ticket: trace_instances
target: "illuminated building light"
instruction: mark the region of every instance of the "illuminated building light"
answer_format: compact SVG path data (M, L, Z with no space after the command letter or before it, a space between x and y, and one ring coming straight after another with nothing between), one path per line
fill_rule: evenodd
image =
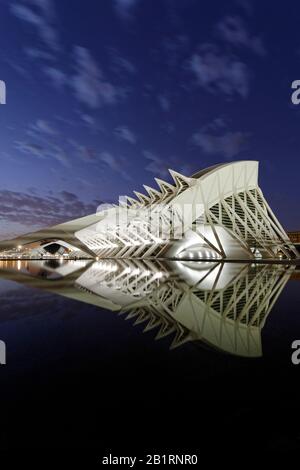
M186 258L195 260L242 259L292 259L299 258L298 252L269 206L258 184L258 161L241 161L220 164L200 171L189 177L170 169L172 184L156 178L157 189L145 186L146 195L136 190L133 197L126 197L126 202L118 206L112 205L104 210L100 208L98 213L79 219L80 223L73 221L53 227L49 229L49 239L57 238L61 244L68 243L60 239L62 233L66 234L66 240L72 240L71 245L65 245L68 250L74 249L73 245L97 259L112 258ZM15 240L19 251L26 242L26 235L18 245ZM47 238L47 230L43 230L43 238ZM34 240L34 234L29 235Z

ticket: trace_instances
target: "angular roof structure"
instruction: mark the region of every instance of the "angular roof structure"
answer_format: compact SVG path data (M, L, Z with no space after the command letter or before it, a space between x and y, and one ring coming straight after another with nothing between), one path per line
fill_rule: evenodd
M289 259L298 258L299 254L271 209L258 184L258 161L241 161L216 165L200 171L190 178L170 169L173 184L156 178L157 188L144 186L145 192L134 191L135 197L127 196L119 206L104 207L95 214L27 235L6 243L6 248L46 240L64 241L73 246L75 251L83 251L90 256L105 258L110 257L124 258L129 257L145 258L152 257L160 257L176 259L249 259L259 258L276 259L280 258Z

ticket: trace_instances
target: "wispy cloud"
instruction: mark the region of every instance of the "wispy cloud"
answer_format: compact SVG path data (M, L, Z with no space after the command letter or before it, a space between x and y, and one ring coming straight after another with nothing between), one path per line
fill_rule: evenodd
M247 64L237 56L237 53L241 54L244 48L260 56L266 56L266 49L260 36L251 34L244 21L241 17L227 15L218 22L214 29L213 43L206 43L197 48L190 58L188 65L189 70L193 73L196 78L198 85L212 93L221 93L229 97L239 96L243 98L247 98L249 91L250 73Z
M160 106L163 111L168 112L170 110L170 106L171 104L169 99L165 94L161 94L159 95L158 96L158 101Z
M143 153L144 157L150 162L146 165L145 169L150 172L156 175L157 177L162 176L169 176L168 167L166 160L161 158L157 155L149 151L145 150Z
M93 128L94 128L96 124L95 119L91 116L87 114L82 114L80 115L82 120L88 127Z
M227 16L220 21L219 21L216 27L216 31L218 36L223 40L227 42L233 46L241 48L242 47L248 48L258 55L262 56L266 55L266 50L263 43L261 38L258 36L252 36L247 29L245 24L241 17L235 16Z
M25 47L24 50L25 54L31 59L36 60L40 60L53 61L55 60L55 56L51 53L47 51L38 48L30 47Z
M137 140L136 136L132 130L131 130L126 126L120 126L114 129L116 130L114 131L117 137L122 140L126 141L131 144L135 145Z
M31 193L6 190L0 190L1 207L0 208L0 221L7 222L20 222L21 219L23 224L28 225L32 231L32 226L49 226L75 218L94 213L100 201L95 201L90 203L86 203L80 200L77 195L68 191L63 191L55 195L43 196L39 196Z
M217 47L209 44L201 47L200 50L191 57L189 63L189 67L196 78L198 85L213 93L221 93L231 97L235 95L239 95L243 98L247 97L249 90L249 72L246 64L237 59L233 55L221 54Z
M123 178L128 181L131 181L132 179L129 173L125 170L126 166L126 162L125 160L119 157L118 160L114 155L109 152L105 152L100 153L99 159L101 162L105 164L108 168L117 173Z
M77 142L73 139L69 139L68 143L69 142L72 148L72 152L70 153L74 154L82 160L86 162L92 162L97 163L97 153L95 149L93 147L81 144Z
M114 48L109 48L109 52L112 64L111 67L112 70L120 75L124 74L124 72L128 74L132 75L136 74L137 70L136 66L128 58L123 56Z
M127 20L131 18L132 18L133 7L134 8L135 7L139 0L114 0L115 8L118 15L122 18Z
M50 67L48 66L43 69L45 74L50 80L56 89L61 90L68 82L68 78L66 74L62 71L55 67Z
M182 160L174 156L168 157L162 157L147 150L144 150L143 153L144 157L150 162L146 165L145 169L151 173L152 173L157 177L165 177L166 179L170 179L170 174L168 170L173 169L187 176L193 173L191 166L182 162Z
M6 61L9 66L19 75L23 78L29 81L32 81L32 77L28 69L22 66L17 59L6 58Z
M28 0L25 4L20 2L11 4L10 9L13 15L23 22L27 23L35 28L43 42L53 51L57 51L60 47L58 33L54 25L54 7L51 0Z
M58 134L58 132L50 122L46 120L42 119L38 119L37 121L29 126L29 129L33 131L38 133L42 133L48 135L53 136Z
M235 0L236 4L241 8L243 12L247 14L249 16L253 14L253 2L250 1L252 0Z
M35 157L45 159L47 158L51 160L59 163L68 168L71 168L71 163L67 151L61 146L57 144L51 143L48 145L44 145L40 143L28 141L24 140L25 141L15 141L15 148L22 153L27 155L31 157Z
M72 165L66 147L66 143L58 131L49 121L43 119L39 119L29 125L26 131L26 139L15 141L15 148L22 153L32 157L46 158L59 163L68 168Z
M104 79L103 74L101 70L88 49L78 46L74 47L74 66L76 71L74 76L71 79L71 84L75 97L82 103L90 108L98 108L104 104L116 104L118 96L118 91L116 87Z
M104 132L104 128L97 118L90 115L91 114L83 113L79 111L79 115L82 122L85 128L89 130L90 133L95 134L99 132Z
M244 150L250 134L240 131L232 131L228 129L226 124L222 118L217 118L212 122L193 134L191 138L191 142L198 147L200 147L203 152L208 155L220 155L226 159L234 158Z
M56 144L52 144L47 150L47 156L55 160L67 168L71 168L71 162L68 154L66 149L60 145Z
M15 148L22 153L36 157L41 158L45 158L45 150L43 146L39 144L31 142L23 141L15 141Z

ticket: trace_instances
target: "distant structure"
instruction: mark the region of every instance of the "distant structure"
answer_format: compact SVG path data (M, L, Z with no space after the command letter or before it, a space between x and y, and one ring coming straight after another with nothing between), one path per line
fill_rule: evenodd
M300 231L292 231L287 233L290 239L293 244L298 245L300 246Z
M6 243L2 248L13 249L18 246L24 249L34 242L33 250L38 250L40 256L58 253L70 257L74 256L82 257L82 252L91 257L108 258L156 258L217 260L222 259L293 259L299 257L298 251L270 208L258 184L258 161L243 161L221 164L205 169L189 177L170 170L173 180L172 184L156 178L157 189L144 185L146 193L134 192L135 197L125 197L118 206L104 207L98 213L49 228Z

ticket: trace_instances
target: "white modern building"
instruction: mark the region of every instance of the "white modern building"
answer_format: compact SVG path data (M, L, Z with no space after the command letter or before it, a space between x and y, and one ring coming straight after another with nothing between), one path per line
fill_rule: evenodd
M135 197L121 198L118 205L100 207L96 214L71 221L34 233L6 243L6 249L36 243L40 244L39 253L42 254L44 248L53 252L52 243L60 247L68 247L68 251L80 257L84 251L88 256L103 258L136 258L207 259L211 260L226 259L252 259L256 258L271 259L294 259L300 256L268 204L258 184L258 161L242 161L215 165L188 177L171 170L172 183L156 178L156 189L145 185L143 192L134 192Z

